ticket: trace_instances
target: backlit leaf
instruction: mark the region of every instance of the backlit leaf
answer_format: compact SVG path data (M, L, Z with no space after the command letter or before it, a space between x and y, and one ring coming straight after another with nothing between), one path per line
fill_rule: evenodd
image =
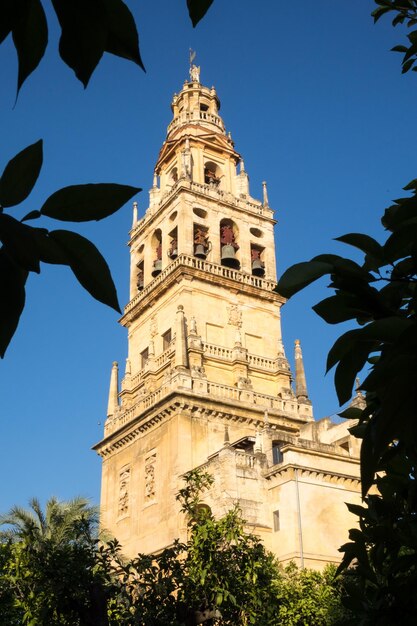
M212 4L213 0L187 0L187 4L189 15L194 28L198 23L204 16Z
M69 221L78 222L94 220L100 220L114 213L137 193L142 190L139 188L109 183L101 183L97 184L90 184L69 186L59 190L50 196L46 201L40 210L43 215L63 221Z
M94 245L90 241L78 234L70 231L62 230L50 231L49 235L62 250L67 259L67 263L80 283L94 298L120 312L116 290L107 263Z
M0 249L0 291L2 295L0 299L0 357L3 358L7 348L16 330L25 302L25 284L28 276L27 272L21 269L5 251L4 249Z
M288 298L319 278L331 272L333 268L329 263L327 263L311 260L313 261L299 263L294 265L285 271L279 281L275 290L283 296Z
M18 81L17 94L28 76L36 69L44 54L48 41L48 28L45 14L40 0L27 0L19 11L13 27L13 41L17 50L19 66L18 73Z
M26 148L16 155L6 166L0 180L0 205L4 207L8 207L16 205L22 202L30 193L35 184L41 169L43 158L43 148L42 139Z

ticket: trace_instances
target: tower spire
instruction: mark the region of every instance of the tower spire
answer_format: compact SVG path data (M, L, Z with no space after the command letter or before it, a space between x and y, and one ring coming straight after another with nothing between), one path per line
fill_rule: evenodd
M110 380L109 393L107 415L109 417L114 416L117 411L119 407L118 400L118 364L115 360L113 363Z
M300 340L296 339L295 342L295 371L296 393L297 400L301 402L309 402L303 359L301 347Z

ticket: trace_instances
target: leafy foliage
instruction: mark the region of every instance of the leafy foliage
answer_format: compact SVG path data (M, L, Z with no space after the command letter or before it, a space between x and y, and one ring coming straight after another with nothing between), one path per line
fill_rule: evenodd
M388 450L381 462L381 466L385 467L385 473L376 478L377 493L369 494L365 499L365 506L348 505L349 510L359 516L359 528L352 529L349 534L351 541L342 546L341 551L345 554L338 571L344 571L344 594L343 601L354 614L352 624L373 624L390 625L395 623L414 624L417 607L415 589L417 582L417 521L416 458L415 453L410 453L403 444L397 444Z
M3 357L17 327L25 302L25 285L29 272L40 273L40 263L60 264L69 266L81 285L96 299L120 311L115 287L107 263L94 245L79 234L64 230L55 230L50 232L46 229L29 226L24 222L37 219L43 215L62 221L79 221L99 220L115 212L140 190L139 188L115 184L82 185L66 187L52 194L39 210L33 210L20 221L11 215L4 213L3 209L18 205L29 196L41 170L43 158L42 139L22 150L7 164L0 179L0 240L2 244L0 251L0 281L3 296L0 308L0 356Z
M202 493L214 482L210 475L193 470L188 474L184 488L177 494L184 514L188 520L188 538L186 542L175 541L172 546L155 555L139 555L133 559L124 559L119 542L97 543L96 510L81 498L64 504L52 498L43 512L37 500L32 500L30 511L16 507L0 519L3 524L12 524L11 528L0 535L0 624L42 626L47 623L56 626L193 626L200 623L216 624L220 626L257 625L322 626L335 623L344 612L340 602L340 587L335 583L334 572L331 568L322 573L299 569L293 564L281 569L256 536L246 533L239 509L235 506L221 519L216 520L202 500Z
M354 615L343 619L339 623L369 625L414 624L417 605L415 600L417 533L416 465L417 461L417 388L415 382L417 355L416 285L417 281L417 178L404 188L412 194L396 200L385 211L381 221L388 233L385 243L381 244L367 234L353 233L337 238L341 242L359 249L365 257L362 264L334 255L321 255L306 263L300 263L285 272L276 289L288 298L321 276L329 274L334 295L317 304L313 309L328 323L333 324L356 319L357 327L343 334L335 343L328 355L327 369L335 368L335 386L341 405L350 398L355 377L367 365L370 371L361 386L366 392L366 407L362 410L350 407L340 415L358 422L350 431L361 439L361 472L364 506L348 505L349 510L359 517L359 527L349 531L350 541L342 546L343 559L338 572L344 574L344 603ZM417 25L417 5L415 1L376 0L378 7L373 13L375 21L388 12L395 12L393 25L406 23L409 28ZM397 46L393 49L404 53L403 72L412 69L417 57L417 30L408 35L410 46Z
M352 260L333 255L320 255L308 263L298 264L284 273L277 288L282 295L291 296L309 282L326 273L330 274L330 286L336 293L312 308L327 322L332 324L355 319L360 327L342 334L328 354L327 369L335 368L335 386L341 405L350 399L355 378L367 363L371 362L371 371L360 387L367 392L367 408L354 414L360 421L355 433L362 437L361 470L364 495L368 492L383 456L394 441L402 441L414 446L417 442L416 416L417 412L417 391L415 383L415 372L417 368L417 325L416 312L417 254L417 180L413 180L405 189L413 191L413 196L399 199L385 211L381 222L391 233L383 245L366 235L355 233L338 238L341 242L355 247L364 253L364 262L360 265ZM347 417L354 416L350 411Z
M393 11L395 15L392 21L393 26L400 24L406 24L409 29L417 24L417 4L416 0L374 0L378 6L372 13L375 22L379 20L383 15ZM402 72L405 73L412 69L412 71L417 71L417 66L415 65L417 58L417 30L411 30L407 36L410 45L397 45L392 50L403 54L402 67Z
M61 230L49 232L45 229L28 226L24 222L37 219L43 215L59 220L77 222L102 219L115 212L141 189L110 183L69 186L57 191L49 197L40 209L33 209L19 221L11 215L4 214L4 208L14 207L27 198L36 183L43 162L42 139L23 150L8 163L0 180L0 285L2 295L0 306L0 355L2 359L17 328L25 303L25 287L29 272L40 273L40 262L66 265L70 267L81 285L96 299L120 311L115 287L107 264L95 246L81 235ZM145 70L139 50L139 37L133 16L123 0L51 0L61 28L59 50L61 58L72 69L85 88L105 51L130 61ZM48 24L41 0L0 0L0 45L11 33L18 58L17 96L25 81L40 63L48 43ZM187 0L189 15L195 27L210 7L212 0Z
M325 626L341 623L350 617L350 609L344 609L341 603L342 586L336 578L336 568L332 565L327 565L323 572L306 569L299 569L293 561L284 568L280 567L277 589L279 604L276 620L276 624L285 624L285 626L300 626L304 625Z

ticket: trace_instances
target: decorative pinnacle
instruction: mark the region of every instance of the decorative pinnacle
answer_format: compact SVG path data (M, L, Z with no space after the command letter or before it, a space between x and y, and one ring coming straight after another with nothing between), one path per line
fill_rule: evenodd
M267 189L267 185L266 181L264 181L262 182L263 190L263 206L268 207L269 207L269 203Z
M301 347L300 340L296 339L295 342L295 372L296 392L296 396L299 401L305 402L309 402L306 380Z
M138 218L138 205L137 201L134 201L133 204L133 213L132 228L136 225Z
M110 380L109 393L107 415L109 417L114 416L118 410L119 406L118 401L118 364L115 360L113 363Z

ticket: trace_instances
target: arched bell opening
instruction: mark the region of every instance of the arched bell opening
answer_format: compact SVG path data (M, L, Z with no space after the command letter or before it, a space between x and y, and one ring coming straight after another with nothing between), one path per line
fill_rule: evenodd
M204 182L209 185L213 187L219 187L220 185L223 174L221 168L213 162L209 161L204 164Z
M238 269L240 268L240 263L237 257L237 251L239 250L239 246L237 242L237 227L230 219L223 219L220 224L220 234L221 256L221 264L227 267Z
M177 228L176 226L169 234L169 247L167 253L168 257L172 260L175 260L178 256L178 239Z
M265 274L265 265L263 259L264 248L254 244L251 244L251 266L252 274L256 276L263 277Z
M170 171L168 175L169 186L171 187L177 183L178 181L179 176L178 175L178 169L175 165Z
M194 224L193 234L194 250L194 255L198 258L205 259L210 251L211 249L211 244L208 237L208 228L198 224Z
M162 233L160 229L157 229L154 233L152 237L153 261L153 268L151 273L153 277L157 276L161 273L162 269Z
M136 283L138 291L142 291L144 287L144 261L142 258L136 265L137 268Z

